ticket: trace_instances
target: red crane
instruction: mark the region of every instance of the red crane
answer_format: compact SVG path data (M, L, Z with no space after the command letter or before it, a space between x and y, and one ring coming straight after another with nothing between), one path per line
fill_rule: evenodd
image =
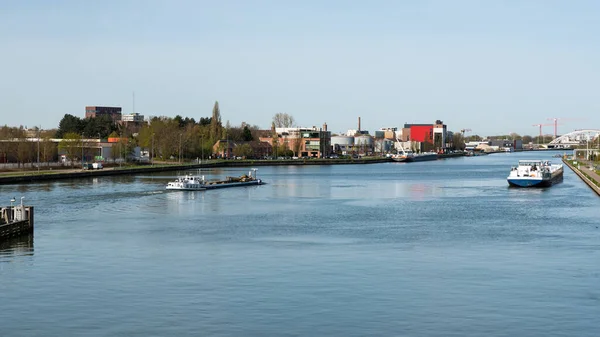
M555 124L534 124L531 126L539 126L539 134L540 138L539 139L543 141L542 126L550 126Z
M583 118L556 118L552 117L554 118L548 118L546 119L554 122L554 137L556 140L557 136L557 130L558 120L580 120Z

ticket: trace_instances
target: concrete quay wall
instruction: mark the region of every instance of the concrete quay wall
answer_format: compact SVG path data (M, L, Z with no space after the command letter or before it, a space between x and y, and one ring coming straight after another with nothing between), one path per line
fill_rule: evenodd
M54 173L23 173L23 175L13 175L0 177L0 184L16 184L33 182L83 178L105 176L173 171L201 168L236 167L262 166L319 165L369 164L376 163L392 162L390 158L376 159L344 159L332 160L310 159L284 160L279 161L259 160L235 160L221 161L199 164L168 165L162 166L150 166L130 168L106 168L99 170L83 170L74 172Z

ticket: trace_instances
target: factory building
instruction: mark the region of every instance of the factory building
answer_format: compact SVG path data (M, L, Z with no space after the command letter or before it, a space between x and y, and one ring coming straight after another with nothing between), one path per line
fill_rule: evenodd
M283 146L287 150L293 151L294 156L303 157L312 157L319 158L328 156L331 152L331 132L327 130L327 124L324 124L322 128L318 128L314 126L311 128L304 127L278 128L271 130L271 134L275 133L277 138L275 146ZM270 137L266 135L260 138L261 141L265 141L270 143L274 143L272 135Z

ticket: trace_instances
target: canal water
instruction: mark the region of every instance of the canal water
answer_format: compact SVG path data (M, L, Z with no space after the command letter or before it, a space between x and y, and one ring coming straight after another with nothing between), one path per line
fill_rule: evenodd
M36 207L36 235L0 245L0 336L459 336L599 336L600 321L600 199L566 167L563 182L548 189L516 189L507 187L506 176L518 159L551 159L552 153L537 152L448 159L434 162L295 167L260 167L258 174L268 185L198 192L166 192L163 187L176 173L112 177L0 186L0 198L5 205L14 197ZM207 179L246 174L245 168L202 170Z

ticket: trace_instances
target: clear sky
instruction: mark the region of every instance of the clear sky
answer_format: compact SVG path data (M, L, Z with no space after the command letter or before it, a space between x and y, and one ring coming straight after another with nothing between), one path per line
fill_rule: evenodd
M550 123L549 117L574 118L559 121L559 133L581 128L600 128L600 1L502 0L341 1L313 0L126 1L4 0L0 4L0 124L55 127L66 112L83 118L86 105L122 106L125 113L133 111L132 95L135 91L135 110L145 115L187 116L197 118L210 116L215 99L219 101L223 120L237 126L243 121L268 129L273 115L283 111L294 116L300 126L321 126L325 121L333 132L356 128L359 115L364 129L373 131L382 127L400 127L405 123L431 123L441 118L452 131L470 127L473 134L492 135L514 133L537 135L539 129L531 124ZM552 126L545 126L544 133L553 133Z

